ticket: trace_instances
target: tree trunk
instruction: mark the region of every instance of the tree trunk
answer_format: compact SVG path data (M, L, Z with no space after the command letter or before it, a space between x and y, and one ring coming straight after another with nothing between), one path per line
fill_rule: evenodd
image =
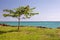
M20 21L20 17L18 17L18 30L19 32Z

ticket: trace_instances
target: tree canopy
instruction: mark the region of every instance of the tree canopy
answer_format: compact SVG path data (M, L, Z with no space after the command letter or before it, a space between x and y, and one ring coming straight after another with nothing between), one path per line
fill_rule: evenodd
M3 14L4 17L10 16L13 17L21 17L21 15L24 15L24 18L30 18L30 17L35 15L39 13L33 13L33 10L36 8L30 8L28 4L27 6L23 6L16 8L15 8L12 10L5 9L2 11L10 13L8 14Z

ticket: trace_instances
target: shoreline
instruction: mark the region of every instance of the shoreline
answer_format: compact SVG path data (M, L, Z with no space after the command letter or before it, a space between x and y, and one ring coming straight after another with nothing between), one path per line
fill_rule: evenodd
M40 26L22 26L22 25L19 27L32 27L41 28L45 28L54 29L52 28ZM0 24L0 26L4 26L9 27L7 26L12 27L16 27L18 26L14 26L5 24ZM60 27L55 28L58 29L60 29Z

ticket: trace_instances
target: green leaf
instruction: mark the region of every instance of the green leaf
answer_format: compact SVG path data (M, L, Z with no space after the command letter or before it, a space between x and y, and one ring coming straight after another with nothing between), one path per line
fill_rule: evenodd
M5 17L9 16L9 14L3 14L4 18Z

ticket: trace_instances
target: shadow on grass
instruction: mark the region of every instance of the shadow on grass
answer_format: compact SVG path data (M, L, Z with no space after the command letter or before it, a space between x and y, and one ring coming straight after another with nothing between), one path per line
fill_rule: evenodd
M10 30L8 31L0 31L0 35L1 34L12 32L18 32L18 30Z
M0 34L6 33L8 33L4 31L0 31Z
M9 30L11 31L6 31L9 32L18 32L18 30Z

